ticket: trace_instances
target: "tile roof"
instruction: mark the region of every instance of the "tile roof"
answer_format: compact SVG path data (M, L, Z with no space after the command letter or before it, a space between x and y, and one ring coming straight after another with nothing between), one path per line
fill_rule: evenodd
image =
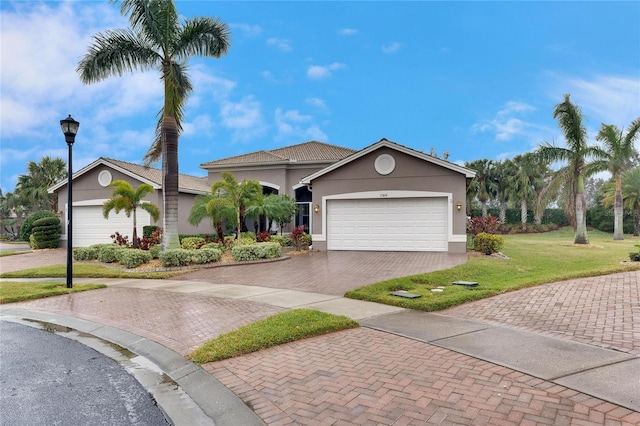
M229 157L204 163L199 167L206 168L227 165L264 164L290 162L311 162L316 161L320 162L337 161L342 159L356 152L355 150L315 141L311 141L303 143L272 150L263 150L241 155Z
M109 158L101 157L101 159L116 166L139 176L160 186L162 186L162 171L159 169L113 159ZM210 192L210 187L207 177L199 177L183 174L179 174L179 181L178 185L180 190L193 191L199 191Z

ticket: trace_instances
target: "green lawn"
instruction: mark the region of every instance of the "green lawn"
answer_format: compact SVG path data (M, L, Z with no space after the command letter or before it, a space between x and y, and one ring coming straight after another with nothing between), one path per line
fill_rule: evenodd
M73 277L78 278L128 278L151 279L158 279L171 278L189 271L186 270L155 272L129 272L116 268L109 267L102 264L94 263L84 263L74 262L73 267ZM0 274L0 278L62 278L66 277L66 264L55 265L10 272Z
M347 297L426 311L436 311L470 301L530 286L573 278L600 275L631 270L640 270L640 262L629 263L629 252L638 251L634 245L640 243L640 238L628 236L622 241L613 241L611 234L595 231L589 231L590 246L581 246L573 245L573 232L569 227L550 233L510 235L505 236L505 246L502 252L509 260L483 256L471 256L469 261L462 265L446 270L394 279L363 287L347 293ZM407 299L389 295L393 290L406 290L423 296L416 299ZM459 280L464 281L475 281L480 284L475 288L467 288L450 284ZM432 289L439 286L446 287L442 292L431 292Z
M205 343L189 355L189 359L199 364L221 360L302 339L359 326L357 322L346 317L339 316L308 309L295 309L290 311L286 311L247 325L228 333L219 336Z
M0 283L0 304L16 302L66 294L90 290L107 287L103 284L74 284L72 289L66 288L66 283L62 282L14 282L4 281Z

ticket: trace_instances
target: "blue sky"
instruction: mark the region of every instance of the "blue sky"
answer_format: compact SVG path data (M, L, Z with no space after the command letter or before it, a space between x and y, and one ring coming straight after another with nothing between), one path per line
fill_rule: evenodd
M315 140L360 150L384 137L423 152L450 152L449 160L460 164L482 158L501 159L532 150L545 141L565 142L551 113L566 92L582 108L591 140L603 123L627 126L640 115L640 2L422 2L176 1L179 13L186 17L213 16L228 24L232 33L232 47L222 59L192 59L189 64L194 90L188 100L184 128L179 147L180 172L204 177L200 163L224 157ZM18 175L26 173L26 164L47 155L67 159L67 149L58 121L70 114L81 123L73 153L74 172L101 156L139 163L151 143L162 99L162 86L156 71L110 78L99 84L82 85L75 70L96 32L128 26L119 13L119 6L103 1L1 1L1 77L1 190L13 191Z

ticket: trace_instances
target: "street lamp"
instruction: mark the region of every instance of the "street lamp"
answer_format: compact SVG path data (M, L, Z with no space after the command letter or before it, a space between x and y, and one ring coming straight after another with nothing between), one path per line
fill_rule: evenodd
M75 141L75 137L78 131L79 125L80 123L76 121L69 115L66 119L60 120L62 131L65 136L65 140L68 146L68 198L67 203L68 207L67 220L67 252L66 285L67 288L72 288L72 206L72 147Z

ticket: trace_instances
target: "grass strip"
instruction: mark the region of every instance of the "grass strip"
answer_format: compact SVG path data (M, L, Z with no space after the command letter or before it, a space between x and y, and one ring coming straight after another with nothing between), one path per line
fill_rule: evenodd
M103 284L76 284L70 289L66 288L66 283L62 282L18 282L4 281L0 283L0 304L10 303L36 299L79 292L108 287Z
M130 272L96 263L84 263L74 262L73 267L73 278L128 278L151 279L162 279L174 277L190 271L187 270L173 271L162 271ZM54 265L9 272L0 274L0 278L62 278L66 277L66 264Z
M346 293L346 297L425 311L437 311L464 303L531 286L569 279L601 275L634 270L640 270L640 262L628 262L629 254L640 239L629 237L621 241L613 241L612 234L595 231L589 231L590 245L573 245L573 229L564 227L562 230L539 234L506 235L503 253L508 259L483 256L473 256L464 264L445 270L393 279L362 287ZM397 290L405 290L422 296L420 298L406 299L388 294ZM453 281L474 281L479 283L478 287L470 288L452 285ZM438 287L443 287L442 291L432 292Z
M247 325L208 341L187 356L195 363L201 364L225 359L257 351L293 341L360 326L357 322L346 317L334 315L310 309L296 309L280 313L259 321Z

